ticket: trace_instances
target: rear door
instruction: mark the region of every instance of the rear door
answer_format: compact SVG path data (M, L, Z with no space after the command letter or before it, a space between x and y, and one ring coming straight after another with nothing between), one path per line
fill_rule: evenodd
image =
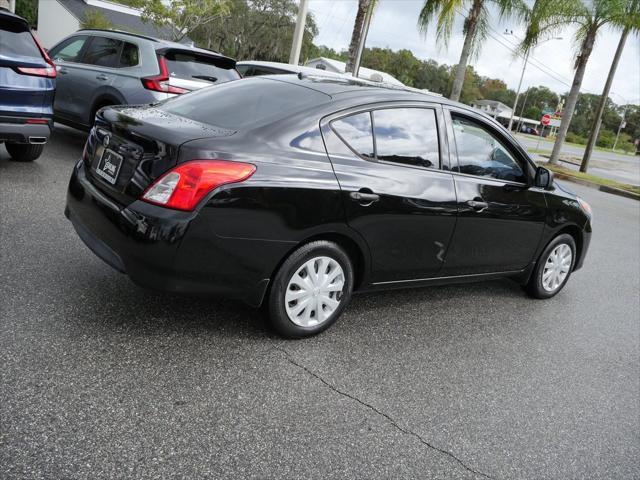
M452 165L453 174L458 198L458 221L442 275L469 275L487 273L517 271L525 268L531 263L543 232L547 211L544 191L531 185L534 172L532 167L514 143L497 128L481 117L470 112L451 108L445 111L446 117L450 122L450 146L452 153L457 151L457 162Z
M52 79L41 76L28 74L19 69L41 69L49 67L42 55L39 48L34 39L26 22L17 16L0 12L0 115L7 116L16 116L41 115L53 95L54 85Z
M169 72L169 85L191 91L217 84L241 78L240 74L235 69L235 61L229 58L203 54L186 50L169 49L160 51L165 58Z
M452 175L448 171L448 152L442 127L444 123L441 107L436 104L417 103L380 106L355 110L332 117L323 122L322 129L327 149L340 185L348 224L367 241L372 255L372 283L395 283L410 282L437 276L443 264L456 221L456 199Z

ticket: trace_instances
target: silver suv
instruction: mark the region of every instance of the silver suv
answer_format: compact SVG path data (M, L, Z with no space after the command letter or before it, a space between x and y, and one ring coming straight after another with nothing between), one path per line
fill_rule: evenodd
M211 51L139 35L116 31L100 30L80 30L60 42L48 51L58 71L57 89L54 105L55 121L76 127L87 128L93 124L96 111L104 106L120 104L147 104L215 84L241 78L235 68L235 60Z

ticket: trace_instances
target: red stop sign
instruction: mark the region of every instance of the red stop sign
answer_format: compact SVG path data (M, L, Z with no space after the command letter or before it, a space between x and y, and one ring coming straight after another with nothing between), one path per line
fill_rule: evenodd
M542 125L546 126L550 124L551 119L550 115L546 114L542 116L541 121Z

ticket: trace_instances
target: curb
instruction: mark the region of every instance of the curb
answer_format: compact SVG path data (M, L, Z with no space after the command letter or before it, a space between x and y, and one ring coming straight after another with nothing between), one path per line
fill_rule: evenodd
M558 173L554 171L553 173L555 178L568 181L592 188L596 189L603 192L640 201L640 195L627 191L613 187L602 185L569 175Z

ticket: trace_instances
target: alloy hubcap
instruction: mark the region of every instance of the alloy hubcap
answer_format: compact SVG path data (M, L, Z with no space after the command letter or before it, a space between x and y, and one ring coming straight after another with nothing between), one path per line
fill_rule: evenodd
M329 257L316 257L304 263L294 274L288 284L285 294L285 307L288 317L294 324L305 327L316 326L328 320L339 306L342 296L345 280L343 269L337 261Z
M563 283L569 273L572 262L572 251L568 244L558 244L552 251L546 261L542 276L542 284L544 289L549 292L552 292L558 289Z

